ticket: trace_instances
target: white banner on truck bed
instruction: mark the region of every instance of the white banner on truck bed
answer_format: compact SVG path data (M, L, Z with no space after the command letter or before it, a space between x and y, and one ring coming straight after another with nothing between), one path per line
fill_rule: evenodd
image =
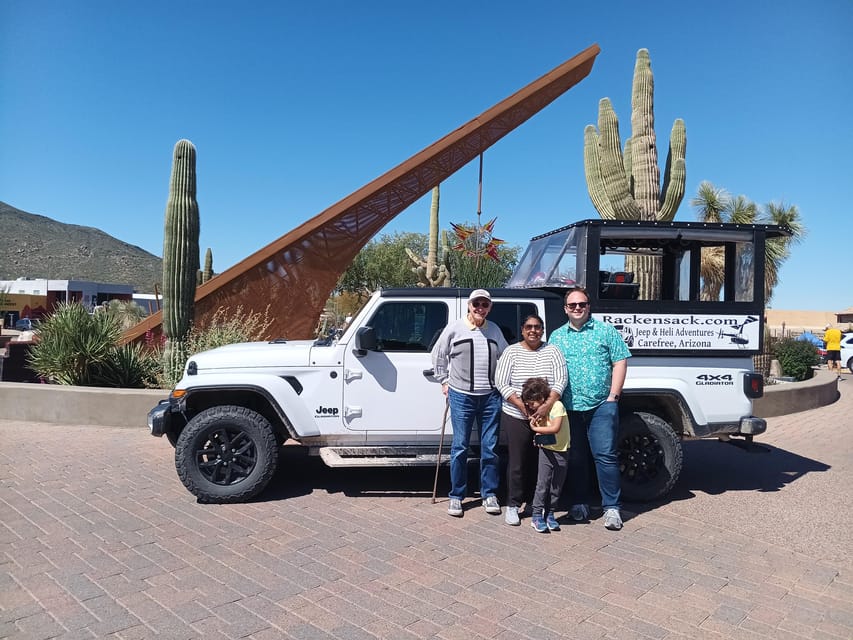
M759 346L759 331L761 324L757 315L643 314L634 313L608 312L592 314L595 318L612 324L620 331L626 343L632 351L650 350L694 350L698 349L721 350L757 350Z

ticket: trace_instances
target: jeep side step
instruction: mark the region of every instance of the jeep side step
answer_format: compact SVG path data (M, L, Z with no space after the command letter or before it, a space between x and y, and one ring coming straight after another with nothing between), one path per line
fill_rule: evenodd
M319 454L324 463L330 467L375 467L424 466L432 466L436 464L438 456L437 447L419 447L415 446L391 447L363 447L319 447ZM449 460L449 446L447 452L442 454L442 464L446 464Z

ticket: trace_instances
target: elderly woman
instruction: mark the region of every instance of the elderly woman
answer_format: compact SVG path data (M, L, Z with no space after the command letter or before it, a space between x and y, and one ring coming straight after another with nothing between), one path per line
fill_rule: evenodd
M529 424L531 418L536 419L547 418L554 403L559 400L567 384L567 369L564 357L558 348L543 342L544 322L538 315L529 315L524 320L521 327L522 340L509 346L503 353L498 362L495 378L495 385L503 398L500 428L506 435L508 450L507 478L508 486L508 497L505 519L507 524L515 526L520 524L519 510L525 500L525 494L532 476L531 469L535 471L536 449L533 443L534 433ZM551 388L550 397L530 415L521 396L522 385L530 378L545 378Z

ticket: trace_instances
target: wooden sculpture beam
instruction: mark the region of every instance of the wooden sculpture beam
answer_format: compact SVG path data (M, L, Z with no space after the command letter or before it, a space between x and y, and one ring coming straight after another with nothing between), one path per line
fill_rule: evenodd
M337 282L364 245L399 213L556 99L588 75L601 48L593 45L392 169L199 287L195 299L195 322L201 325L221 307L236 308L239 304L247 312L263 312L271 303L273 322L269 329L270 338L283 337L294 339L310 338L327 301ZM161 312L156 312L124 334L127 341L139 340L148 331L160 334Z

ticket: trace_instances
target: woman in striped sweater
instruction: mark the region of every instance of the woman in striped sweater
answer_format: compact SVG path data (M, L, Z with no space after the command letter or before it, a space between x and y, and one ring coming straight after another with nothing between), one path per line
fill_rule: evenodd
M534 433L529 424L530 419L546 419L555 401L559 400L567 383L567 369L565 359L558 348L543 342L544 322L538 315L529 315L523 320L521 328L522 341L508 346L498 361L495 377L495 384L503 398L500 428L506 434L508 450L508 466L507 470L508 498L505 519L507 524L515 526L520 524L519 511L525 499L525 495L536 467L536 448L533 444ZM535 414L530 415L521 397L521 389L526 380L537 377L546 379L551 389L549 399L538 407Z

